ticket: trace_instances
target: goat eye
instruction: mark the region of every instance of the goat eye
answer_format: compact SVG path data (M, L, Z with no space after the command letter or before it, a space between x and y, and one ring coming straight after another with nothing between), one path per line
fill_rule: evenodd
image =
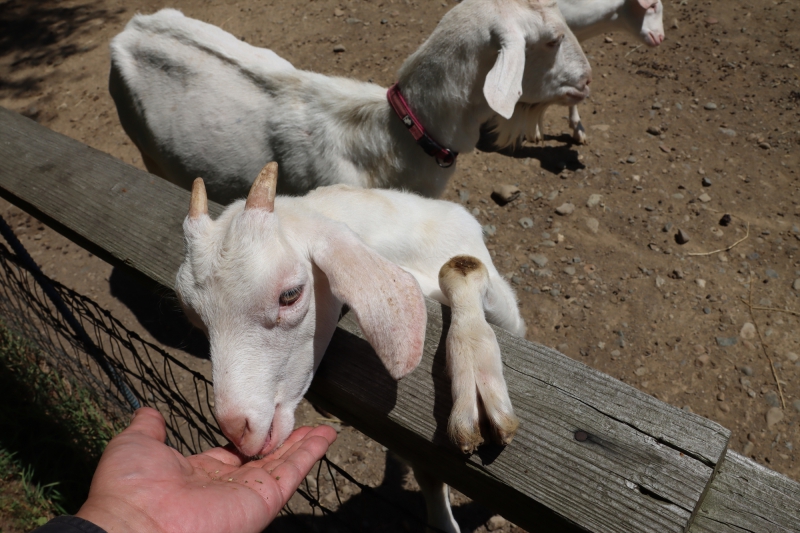
M547 47L554 48L561 44L562 41L564 36L565 35L561 34L555 39L547 43Z
M303 290L303 286L301 285L285 291L280 294L279 301L282 306L289 306L295 303L299 299L302 294Z

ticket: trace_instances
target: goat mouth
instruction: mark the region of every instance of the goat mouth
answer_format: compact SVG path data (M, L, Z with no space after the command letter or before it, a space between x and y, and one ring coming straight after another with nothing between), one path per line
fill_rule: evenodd
M273 447L272 437L274 425L274 419L271 424L264 442L259 452L251 456L252 460L260 459L264 457L273 451L274 445Z
M589 93L588 88L582 91L577 89L571 89L567 90L564 94L565 99L571 104L576 104L581 102L587 98Z

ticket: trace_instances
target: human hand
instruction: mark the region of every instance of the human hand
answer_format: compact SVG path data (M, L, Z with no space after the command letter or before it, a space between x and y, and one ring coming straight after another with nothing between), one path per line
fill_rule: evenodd
M335 430L327 426L296 429L281 447L263 459L244 463L237 454L224 448L215 448L194 456L184 457L177 451L165 445L166 430L164 419L158 411L150 408L138 409L130 426L110 441L100 460L91 485L88 499L76 515L94 523L110 533L133 532L152 532L233 533L260 532L270 523L296 490L303 479L336 438Z

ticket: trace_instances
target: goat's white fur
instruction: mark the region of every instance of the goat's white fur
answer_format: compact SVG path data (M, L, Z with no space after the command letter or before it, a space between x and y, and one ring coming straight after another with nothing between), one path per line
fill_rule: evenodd
M245 195L254 177L267 161L279 161L281 194L300 194L319 186L340 183L363 187L399 188L438 198L455 168L443 169L418 146L386 100L386 90L378 85L299 70L269 50L251 46L219 28L187 17L169 8L152 15L136 15L111 43L111 68L109 84L124 129L141 152L148 170L188 189L196 176L204 176L210 198L225 204ZM447 13L431 35L399 70L398 79L403 95L431 136L444 146L458 152L470 152L479 140L480 126L494 115L511 116L516 103L556 102L566 105L585 99L592 70L573 34L569 30L554 0L465 0Z
M421 358L426 322L423 294L452 307L451 325L447 340L447 367L452 380L453 407L447 431L464 452L472 452L482 441L479 419L484 417L492 429L491 439L506 445L518 427L505 384L497 339L487 321L523 337L525 329L512 288L498 273L485 246L480 225L463 207L446 201L426 199L410 193L338 185L316 189L304 197L276 197L273 208L259 208L259 199L235 202L214 222L194 199L184 226L187 254L176 278L176 291L190 319L207 333L210 342L215 396L215 414L226 436L246 455L266 454L284 441L294 427L294 409L306 391L334 331L342 304L347 303L355 314L364 333L395 380L411 372ZM459 531L449 509L442 508L447 490L427 477L423 480L433 525L452 532ZM301 296L292 305L282 305L279 299L301 285Z
M559 7L568 25L580 42L600 34L615 31L624 31L636 36L649 46L659 46L665 37L663 22L663 5L661 0L558 0ZM496 137L492 143L498 148L505 148L519 143L524 139L539 143L543 138L543 121L545 112L550 103L532 106L524 103L518 103L514 112L510 118L498 114L487 124L486 129ZM583 145L587 139L577 108L577 103L569 106L569 125L572 130L572 139Z

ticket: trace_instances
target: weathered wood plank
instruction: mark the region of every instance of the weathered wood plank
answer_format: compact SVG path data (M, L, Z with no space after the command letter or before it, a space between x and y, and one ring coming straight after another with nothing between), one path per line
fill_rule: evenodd
M717 424L672 407L554 351L496 330L504 357L511 396L522 423L515 441L505 449L486 449L466 460L447 440L445 429L451 403L449 383L445 376L444 341L449 320L447 307L428 301L429 320L425 353L421 367L398 384L387 375L349 316L343 319L308 396L362 431L418 463L426 465L464 493L486 503L511 520L531 530L578 530L576 525L594 532L684 532L726 448L729 432ZM0 108L0 194L113 264L122 265L170 288L183 253L181 223L188 205L188 192ZM579 429L589 436L581 442L574 437ZM211 205L212 214L219 213L219 206Z
M779 533L800 532L800 485L790 479L764 467L732 451L728 452L688 533Z

